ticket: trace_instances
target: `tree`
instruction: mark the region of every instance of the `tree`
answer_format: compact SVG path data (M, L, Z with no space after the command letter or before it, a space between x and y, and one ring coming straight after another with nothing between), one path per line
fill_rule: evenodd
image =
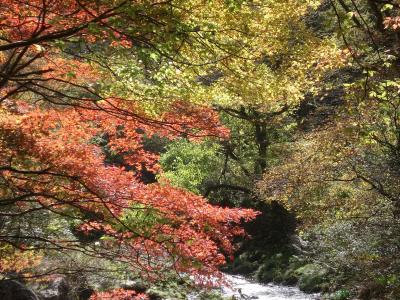
M378 284L388 294L397 294L399 289L397 275L399 271L398 256L398 211L399 196L397 187L399 183L398 162L398 119L399 115L398 86L398 55L397 46L398 36L396 18L399 12L398 4L394 1L326 1L325 8L319 17L330 20L332 34L337 33L338 43L350 57L346 68L337 70L338 75L347 80L332 80L331 103L323 103L304 118L312 125L305 130L298 132L295 141L287 144L287 152L281 156L281 162L268 169L259 185L259 189L263 198L268 201L279 201L296 213L301 223L304 234L309 239L312 251L308 258L327 267L341 284L355 285L368 279Z
M320 36L309 26L308 21L318 3L309 1L253 1L254 6L243 6L242 11L251 12L252 19L248 26L249 35L244 39L246 51L225 61L197 71L193 68L184 68L181 72L192 80L190 86L190 95L183 93L195 102L211 102L221 115L223 122L231 131L231 139L217 144L209 143L192 145L185 142L173 143L167 147L166 153L161 156L166 172L160 175L171 180L172 184L188 187L221 204L230 207L237 206L252 207L262 212L255 221L247 225L248 231L255 239L242 244L239 260L242 260L245 272L253 272L276 253L285 253L279 264L288 265L289 255L294 253L293 248L287 245L292 242L296 221L293 215L276 202L273 204L267 203L258 197L255 183L263 177L263 173L280 163L280 156L287 151L287 143L292 140L297 127L300 123L297 112L302 104L312 98L322 97L325 92L326 80L334 70L343 64L346 55L336 47L334 38L328 35ZM205 167L201 157L210 157L211 165ZM193 179L193 173L200 175Z
M182 135L195 139L211 136L226 138L227 130L219 124L218 117L210 108L181 101L171 101L156 114L151 114L141 106L141 99L132 100L112 93L97 82L112 82L112 71L94 59L99 56L114 58L128 50L134 53L144 53L149 57L157 53L173 62L184 64L196 64L196 60L224 58L231 46L227 45L215 54L204 42L210 40L218 46L211 34L198 37L197 23L205 24L202 2L181 3L146 1L135 3L128 1L42 1L3 1L0 28L1 87L0 140L2 151L0 159L0 242L2 257L0 270L4 277L11 276L6 262L19 253L32 252L47 259L52 252L78 252L88 257L113 260L129 266L134 272L151 279L162 276L165 269L191 273L199 282L205 282L218 273L218 267L225 262L224 254L232 253L232 237L243 234L240 223L254 218L255 212L251 210L213 207L205 199L178 188L156 184L146 185L139 180L142 169L158 172L157 155L143 149L143 136L150 137L155 134L172 139ZM105 163L104 147L97 142L100 137L105 138L108 150L121 156L124 167ZM229 14L224 1L215 1L208 9L219 7ZM59 271L46 268L45 264L35 270L45 274ZM192 62L188 59L194 51L200 53ZM190 19L193 12L198 19ZM58 227L52 223L56 218ZM22 268L11 270L21 272Z

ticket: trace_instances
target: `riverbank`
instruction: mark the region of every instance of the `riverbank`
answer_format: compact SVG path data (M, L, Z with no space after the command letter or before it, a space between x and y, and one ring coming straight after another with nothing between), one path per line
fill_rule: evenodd
M231 288L222 288L222 295L228 297L239 299L247 299L270 300L315 300L320 298L320 295L316 293L312 294L307 294L301 291L296 287L292 287L280 285L272 284L261 284L251 280L247 279L243 276L231 275L227 275L228 280L232 283Z
M235 259L223 269L227 273L240 278L247 278L250 282L259 284L263 286L281 286L290 289L297 289L306 295L314 295L319 294L318 299L343 300L352 299L351 295L355 293L347 289L345 283L341 277L325 266L312 262L305 253L307 251L300 249L302 243L298 242L293 244L289 242L285 245L281 244L279 248L261 248L248 247L234 258ZM309 300L314 298L305 298Z

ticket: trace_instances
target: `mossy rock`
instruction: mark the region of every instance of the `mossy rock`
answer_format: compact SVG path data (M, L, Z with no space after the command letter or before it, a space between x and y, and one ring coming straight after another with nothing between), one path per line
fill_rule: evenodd
M297 272L296 274L296 270L304 266L305 262L301 260L294 256L292 256L289 260L289 265L287 266L283 275L283 279L282 283L286 285L294 285L298 283L300 275Z
M216 291L206 291L204 292L203 292L198 295L197 295L196 299L203 300L221 300L225 299L221 294L220 292Z
M256 271L259 265L260 264L256 261L252 261L250 257L245 253L237 257L236 257L234 261L225 268L224 271L230 273L235 274L248 275Z
M184 286L174 278L169 281L164 282L160 284L150 287L146 292L150 297L151 300L168 299L184 300L187 299L187 295L190 291Z
M329 296L329 300L345 300L350 299L351 295L351 292L345 289L341 289L333 293Z
M322 290L323 285L326 281L326 277L328 273L327 269L326 269L319 265L315 264L308 264L299 268L295 272L299 279L298 284L301 291L308 292L318 292Z
M297 279L293 272L293 269L289 270L290 265L289 264L289 258L286 254L278 253L277 254L267 257L264 259L255 273L256 278L261 282L266 283L272 282L277 283L295 284L297 281Z
M297 284L299 279L294 272L295 271L291 269L287 269L283 275L283 279L282 283L284 283L286 285L293 285Z
M170 287L162 289L158 288L151 288L146 292L149 297L153 300L170 299L184 300L188 298L185 292L182 292L177 289Z
M284 282L284 269L278 268L280 267L272 268L268 265L263 265L256 271L255 275L257 280L263 283L270 283L268 282L280 283Z

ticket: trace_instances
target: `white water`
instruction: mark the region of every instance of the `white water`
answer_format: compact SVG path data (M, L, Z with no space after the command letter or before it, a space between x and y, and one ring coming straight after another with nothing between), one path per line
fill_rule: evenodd
M245 278L241 276L235 276L227 275L227 277L231 283L232 287L230 288L223 288L222 292L224 296L229 297L236 300L248 300L252 299L265 300L315 300L319 299L319 294L306 294L300 291L298 288L294 287L281 286L272 284L267 284L265 285L257 283L252 282Z

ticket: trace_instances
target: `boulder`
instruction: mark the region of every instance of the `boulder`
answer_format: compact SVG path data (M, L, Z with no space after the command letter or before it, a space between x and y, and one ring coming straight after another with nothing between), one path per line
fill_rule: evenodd
M288 240L290 245L299 253L303 253L307 252L304 250L307 249L307 242L301 239L298 235L294 234L290 235L289 234Z
M23 284L15 280L0 280L0 299L3 300L40 300L38 296L34 293L35 292Z
M321 292L323 285L326 281L327 273L328 275L328 270L321 266L317 264L308 264L296 269L295 273L299 279L298 283L300 290L311 293L316 292Z
M40 294L41 299L46 300L70 300L71 298L69 294L70 294L70 287L67 281L64 277L58 277L50 283L50 285L45 289L41 290L39 294Z
M89 287L82 287L77 291L78 299L81 300L88 300L94 292L95 292L93 288Z
M139 293L145 293L146 291L149 287L148 285L144 283L139 281L134 281L128 280L121 284L121 288L122 288L126 290L131 290L135 291Z

